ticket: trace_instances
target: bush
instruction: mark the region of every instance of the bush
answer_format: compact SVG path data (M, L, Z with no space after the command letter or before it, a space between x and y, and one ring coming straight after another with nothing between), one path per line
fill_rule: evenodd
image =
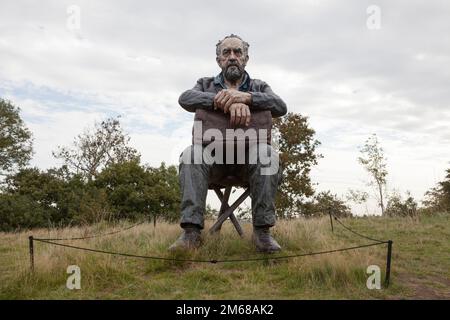
M316 213L315 215L320 215L329 214L329 209L333 215L337 217L347 217L352 215L350 209L343 200L339 199L336 194L333 194L329 191L322 191L315 196L315 203L313 204L313 208Z
M158 168L145 167L140 165L138 159L132 161L114 164L105 168L94 181L87 181L82 176L69 173L66 167L44 171L34 168L21 169L18 173L7 176L2 196L0 222L2 230L14 230L20 228L45 227L50 225L89 224L105 220L128 219L138 219L146 216L159 217L169 221L173 221L179 219L180 193L177 170L174 166L166 167L164 163Z
M104 219L111 219L113 212L107 202L104 190L98 190L84 182L81 176L68 174L64 167L59 169L50 169L45 172L35 168L22 169L16 174L7 176L3 195L1 224L4 231L19 228L46 227L52 225L59 225L64 226L72 223L79 224L92 223Z
M426 197L423 203L425 207L421 210L426 214L445 213L450 213L450 170L448 168L446 177L444 181L439 182L437 186L433 188L426 192L425 197Z
M335 194L332 194L331 191L322 191L315 195L311 201L304 202L301 206L300 215L306 217L318 217L329 214L330 210L333 215L337 217L346 217L351 216L351 211L348 205Z
M109 204L107 195L105 189L90 188L86 187L78 203L79 204L77 212L73 214L73 222L76 224L88 224L97 223L101 221L111 221L119 219L118 211Z
M116 209L118 218L136 219L143 216L162 217L167 220L179 219L179 209L180 199L177 169L172 166L167 168L164 163L158 168L142 167L137 160L127 162L114 164L104 169L98 176L94 183L96 187L105 190L109 205Z
M15 194L0 194L0 231L7 232L38 227L51 227L51 219L52 211L45 208L25 195Z
M388 200L385 212L387 216L394 217L407 217L407 216L411 217L417 215L417 210L418 204L414 199L408 191L407 194L407 198L403 201L401 195L397 192L393 192L388 198Z

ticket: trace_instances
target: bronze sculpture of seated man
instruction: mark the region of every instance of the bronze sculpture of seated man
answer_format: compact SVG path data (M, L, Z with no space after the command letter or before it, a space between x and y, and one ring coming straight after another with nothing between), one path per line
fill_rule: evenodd
M201 143L194 143L184 150L180 158L180 183L182 195L181 206L181 225L183 232L179 238L170 246L169 250L196 248L201 244L201 231L204 227L204 216L206 198L209 184L214 176L237 175L249 182L252 209L253 239L257 249L262 252L275 252L281 250L280 246L271 235L269 231L275 224L275 197L281 173L277 154L268 141L263 142L258 139L256 144L246 145L245 152L237 152L237 156L246 159L231 165L226 157L227 152L217 154L217 149L212 153L206 152L208 147ZM186 111L193 112L204 110L209 113L215 112L228 119L231 127L247 128L252 121L252 116L263 111L271 117L279 117L286 114L287 108L283 100L274 93L268 84L263 81L251 78L245 70L249 57L248 52L249 45L238 36L233 34L226 37L216 45L216 60L222 71L217 77L207 77L199 79L193 88L182 93L179 99L179 103ZM236 157L232 155L231 160L236 161Z

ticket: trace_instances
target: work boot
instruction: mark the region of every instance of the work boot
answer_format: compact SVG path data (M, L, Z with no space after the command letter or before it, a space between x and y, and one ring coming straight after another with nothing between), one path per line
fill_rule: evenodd
M255 243L256 247L259 252L270 253L276 252L281 250L281 247L277 242L270 234L269 227L254 227L253 236L253 242Z
M200 228L193 225L191 226L187 226L183 228L184 230L182 234L179 237L168 249L170 251L184 250L193 249L199 248L202 242L201 239L201 230Z

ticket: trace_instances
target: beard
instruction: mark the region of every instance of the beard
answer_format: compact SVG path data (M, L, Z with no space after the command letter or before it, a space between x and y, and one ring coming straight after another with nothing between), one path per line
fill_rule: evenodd
M228 65L225 71L224 76L228 81L233 83L237 81L242 77L244 73L244 69L240 66L238 65L230 65L229 67Z

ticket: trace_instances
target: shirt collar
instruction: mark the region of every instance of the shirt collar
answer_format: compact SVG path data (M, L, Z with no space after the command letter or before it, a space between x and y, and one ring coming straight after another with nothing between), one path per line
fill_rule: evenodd
M249 89L250 78L249 74L245 71L244 76L244 78L238 89L240 91L248 91ZM227 88L225 83L224 81L223 74L221 71L221 73L217 75L214 79L214 84L219 85L223 88Z

